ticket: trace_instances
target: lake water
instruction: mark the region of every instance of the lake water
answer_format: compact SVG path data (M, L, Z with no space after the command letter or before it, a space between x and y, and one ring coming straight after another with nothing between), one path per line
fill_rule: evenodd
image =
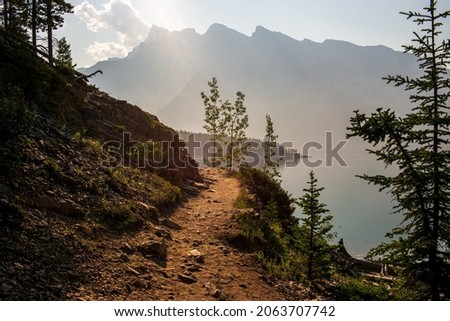
M354 257L363 258L371 248L386 240L384 236L401 222L401 215L397 214L393 215L393 204L390 196L378 191L378 186L368 185L366 181L354 176L358 174L386 174L387 170L378 162L374 161L374 157L363 152L359 154L348 153L343 156L349 167L341 167L336 164L332 167L324 167L314 168L319 187L325 187L320 199L321 202L325 203L333 216L334 229L337 233L337 240L343 238L347 249ZM302 189L306 187L309 177L309 173L312 169L300 163L297 167L280 169L282 176L282 186L296 198L303 195ZM302 215L301 210L297 208L295 214L298 218Z

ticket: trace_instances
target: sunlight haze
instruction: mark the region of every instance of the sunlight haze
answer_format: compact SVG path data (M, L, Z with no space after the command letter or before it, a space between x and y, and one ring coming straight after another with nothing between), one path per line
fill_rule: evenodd
M296 0L277 1L273 0L248 0L244 1L230 0L108 0L98 0L82 1L75 0L70 1L75 7L75 15L67 16L65 27L57 32L67 37L71 44L74 61L81 67L93 65L97 61L115 57L124 57L134 47L145 39L152 24L173 31L178 31L188 28L192 28L202 35L213 23L219 23L250 36L259 24L272 31L278 31L298 40L308 39L319 42L329 39L344 40L360 45L384 45L397 50L402 50L402 45L409 41L413 24L400 15L400 11L420 9L421 5L413 4L408 0L355 1L351 0L318 0L314 1Z

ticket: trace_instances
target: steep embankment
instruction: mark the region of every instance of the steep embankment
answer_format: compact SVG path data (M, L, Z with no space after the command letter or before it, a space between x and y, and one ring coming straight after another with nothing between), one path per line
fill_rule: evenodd
M72 136L60 128L62 124L33 113L30 128L24 133L1 142L0 147L0 298L8 300L60 300L71 299L70 293L89 286L93 279L97 279L102 268L98 264L104 250L104 244L111 240L129 235L158 223L163 212L178 202L183 195L180 188L152 172L133 168L115 167L104 162L99 142L76 134ZM93 265L99 270L91 272L87 267Z

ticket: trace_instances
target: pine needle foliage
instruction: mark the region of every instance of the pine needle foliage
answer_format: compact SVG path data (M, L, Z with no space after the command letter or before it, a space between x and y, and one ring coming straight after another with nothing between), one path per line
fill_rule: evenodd
M450 11L438 12L437 0L431 0L423 12L409 12L401 13L421 27L421 32L414 32L413 44L404 46L405 52L415 55L422 74L417 79L399 75L385 77L386 81L411 93L410 100L414 107L405 117L399 117L393 110L381 108L369 116L356 111L351 120L348 137L358 136L375 147L368 151L386 165L399 167L398 174L394 176L379 175L373 176L366 175L360 176L370 183L390 192L396 204L396 213L403 216L403 224L395 228L387 236L392 240L382 244L370 252L371 256L383 256L385 260L399 267L405 285L414 297L436 300L450 298L450 128L449 102L450 92L450 80L448 76L450 61L450 47L447 39L442 38L443 21L450 15Z
M333 227L332 218L325 204L320 202L319 198L325 187L318 187L318 182L312 170L309 175L308 187L303 190L304 194L297 202L301 208L303 213L301 220L302 223L301 228L303 244L303 249L302 254L305 258L306 264L306 276L309 281L318 281L323 280L329 277L331 272L331 255L334 248L329 242L336 236L332 231Z

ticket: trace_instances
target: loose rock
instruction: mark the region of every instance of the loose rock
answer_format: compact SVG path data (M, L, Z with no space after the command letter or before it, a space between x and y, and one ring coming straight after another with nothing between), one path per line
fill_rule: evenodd
M153 255L155 254L162 258L166 258L168 253L166 244L156 242L152 243L142 244L137 247L138 251L143 255Z
M124 253L129 254L133 254L135 250L133 248L131 245L125 242L120 248Z
M2 296L6 296L9 295L12 289L12 286L10 286L6 284L2 284L2 286L0 288L0 293Z
M172 229L179 230L183 229L182 228L181 225L178 224L178 223L171 221L173 220L168 219L164 219L162 222L162 224Z
M35 199L35 204L38 209L54 210L58 208L59 208L59 204L53 197L47 196L40 196Z
M127 268L127 272L129 272L131 274L136 275L140 275L140 273L136 270L133 268L129 266Z
M204 255L199 251L194 249L188 252L188 258L193 258L199 263L204 263L205 259Z
M189 276L184 274L178 274L178 279L183 282L189 284L196 283L197 281L198 280L194 277Z

